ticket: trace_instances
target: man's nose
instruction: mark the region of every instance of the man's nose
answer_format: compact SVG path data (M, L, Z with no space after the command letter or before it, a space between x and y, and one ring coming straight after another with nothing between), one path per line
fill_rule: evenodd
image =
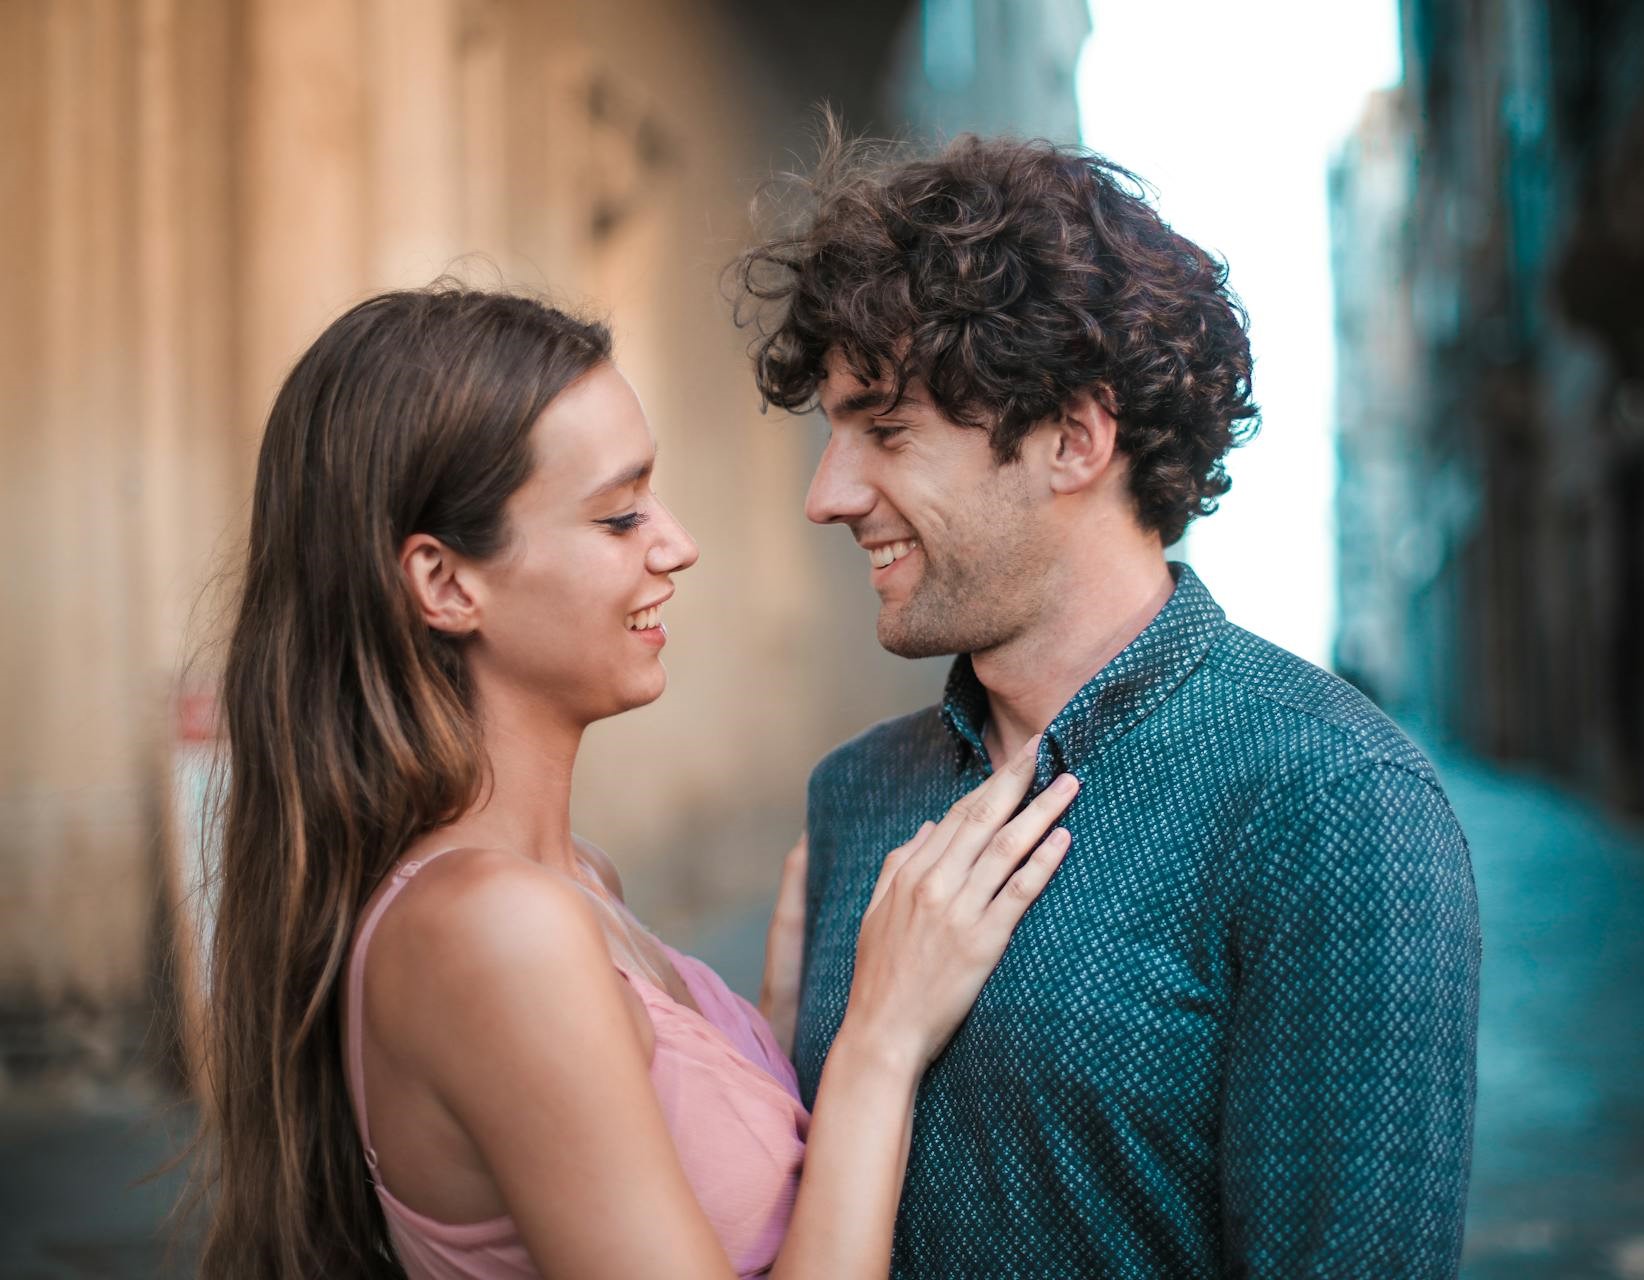
M819 524L854 521L868 514L876 500L875 491L862 475L858 451L835 435L829 441L818 464L807 493L805 511L808 519Z
M699 549L693 538L667 507L657 498L656 505L660 528L646 555L647 567L652 573L665 574L687 569L696 563L699 557Z

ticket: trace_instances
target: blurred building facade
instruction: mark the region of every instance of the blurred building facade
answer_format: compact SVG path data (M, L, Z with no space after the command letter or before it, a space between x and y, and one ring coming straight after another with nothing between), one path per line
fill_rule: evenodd
M1625 809L1644 810L1644 332L1637 300L1644 292L1644 7L1610 2L1403 0L1404 84L1374 98L1330 174L1339 358L1340 669L1385 703L1496 758L1532 762Z
M631 901L658 924L770 886L803 817L803 782L814 759L845 735L934 697L943 668L891 659L874 644L872 595L858 551L840 531L809 528L800 503L823 438L815 424L761 416L719 271L748 238L747 205L760 181L808 154L813 104L827 97L859 131L1002 129L1077 139L1071 72L1084 32L1078 0L1022 6L999 0L850 0L824 7L702 0L0 0L0 262L0 530L12 551L0 611L0 1100L53 1072L116 1073L154 1049L169 986L159 960L175 923L193 912L177 788L210 725L209 694L263 416L286 367L334 314L372 290L426 282L443 272L534 289L613 320L618 360L645 400L661 449L658 486L704 549L671 606L670 693L655 706L595 728L578 771L575 818L629 873ZM930 79L924 47L943 42Z

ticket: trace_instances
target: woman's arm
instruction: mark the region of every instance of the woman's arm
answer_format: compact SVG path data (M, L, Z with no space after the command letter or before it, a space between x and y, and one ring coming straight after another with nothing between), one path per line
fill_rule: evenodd
M501 854L463 854L463 867L419 915L412 1004L397 1003L415 1027L408 1054L475 1148L541 1275L596 1280L652 1276L724 1280L733 1270L686 1178L649 1076L649 1057L593 907L571 881L523 860Z
M842 1034L830 1051L820 1079L794 1217L772 1272L773 1280L806 1280L810 1277L885 1276L889 1272L893 1229L910 1147L915 1095L922 1071L910 1058Z
M418 999L396 1004L412 1058L473 1143L543 1276L728 1278L732 1268L686 1180L650 1080L647 1054L591 906L564 878L507 855L466 855L461 885L449 885L423 920L406 976ZM772 1275L784 1280L882 1275L888 1272L893 1225L906 1162L916 1082L972 1004L1022 914L1046 884L1066 847L1065 837L1040 840L1073 793L1050 788L1009 823L1031 778L1032 756L1002 772L888 858L864 919L851 1001L820 1084L794 1217Z
M1046 887L1069 844L1065 829L1044 835L1076 793L1077 782L1065 774L1011 819L1032 781L1037 737L1004 768L888 857L863 919L847 1011L820 1078L795 1215L771 1275L778 1280L887 1275L893 1232L908 1155L917 1083L973 1004L1025 911Z

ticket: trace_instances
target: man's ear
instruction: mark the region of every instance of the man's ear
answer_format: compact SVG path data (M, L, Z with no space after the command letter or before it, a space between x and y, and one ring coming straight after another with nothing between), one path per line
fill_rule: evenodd
M1117 425L1113 416L1093 391L1083 391L1070 398L1059 416L1046 421L1046 459L1052 491L1060 495L1081 492L1096 484L1111 469L1115 455Z
M420 617L431 628L452 635L465 635L477 630L480 619L480 610L465 578L459 557L430 534L418 533L406 538L400 550L399 561Z

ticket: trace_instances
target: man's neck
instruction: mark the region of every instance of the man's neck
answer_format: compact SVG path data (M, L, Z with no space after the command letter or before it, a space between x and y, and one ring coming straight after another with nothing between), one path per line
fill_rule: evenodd
M1149 548L1125 558L1109 557L1099 564L1077 566L1062 575L1052 607L1035 625L1007 644L972 655L973 669L988 695L989 717L983 740L994 766L1009 758L1032 736L1043 731L1073 696L1145 629L1173 594L1174 583L1161 550Z

